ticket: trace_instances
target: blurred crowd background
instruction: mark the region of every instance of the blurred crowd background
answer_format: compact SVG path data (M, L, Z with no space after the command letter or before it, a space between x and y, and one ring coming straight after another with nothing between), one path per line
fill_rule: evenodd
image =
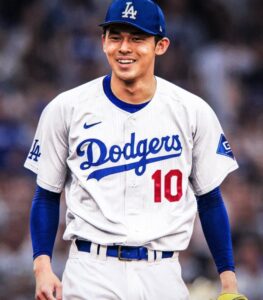
M49 101L61 92L108 73L109 69L101 47L101 30L97 25L103 20L108 0L0 0L0 300L29 300L34 298L34 280L32 270L32 253L29 235L29 217L32 197L35 186L35 177L22 167L29 150L41 111ZM228 138L240 166L239 170L230 175L223 184L223 194L230 217L240 291L248 295L249 300L263 300L263 294L263 141L263 70L262 66L263 58L263 0L162 0L158 1L165 12L171 45L167 54L157 60L156 74L200 96L208 102L216 112ZM189 248L181 257L183 275L191 291L191 300L203 300L214 299L219 291L219 284L216 270L203 237L198 217L195 229ZM68 250L68 244L61 240L65 223L65 206L62 200L60 226L54 253L53 266L56 273L61 277Z

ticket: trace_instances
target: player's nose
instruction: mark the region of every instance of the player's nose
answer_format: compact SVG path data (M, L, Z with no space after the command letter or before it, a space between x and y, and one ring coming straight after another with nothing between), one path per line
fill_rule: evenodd
M130 43L128 39L123 39L120 45L119 52L122 53L130 53L132 51L131 48L131 47Z

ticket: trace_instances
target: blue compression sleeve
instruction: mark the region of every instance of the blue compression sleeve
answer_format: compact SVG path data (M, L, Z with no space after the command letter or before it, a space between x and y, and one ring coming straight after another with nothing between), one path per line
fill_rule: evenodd
M212 254L219 274L227 270L235 271L233 255L232 243L230 229L229 221L226 209L223 200L220 189L219 187L208 193L201 196L197 196L197 201L199 214L202 227L207 243Z
M34 260L37 256L45 254L52 257L52 254L57 231L59 222L59 214L60 198L60 194L51 192L42 188L37 186L32 203L31 213L30 220L30 227Z

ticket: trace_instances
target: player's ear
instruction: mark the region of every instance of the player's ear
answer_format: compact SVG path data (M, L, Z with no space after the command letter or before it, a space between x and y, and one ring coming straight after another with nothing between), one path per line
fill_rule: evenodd
M103 50L105 53L105 41L106 35L104 32L101 36L101 38Z
M170 40L166 37L163 38L157 42L155 49L155 54L158 55L163 55L167 50L170 44Z

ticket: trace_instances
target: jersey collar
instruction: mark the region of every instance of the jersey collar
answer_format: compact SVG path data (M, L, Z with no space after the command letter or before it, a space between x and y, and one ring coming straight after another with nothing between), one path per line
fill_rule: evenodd
M111 75L108 75L104 77L103 82L103 86L104 92L107 97L113 104L121 109L130 113L134 113L137 112L146 106L150 101L144 103L138 104L133 104L125 102L116 97L113 93L111 89Z

